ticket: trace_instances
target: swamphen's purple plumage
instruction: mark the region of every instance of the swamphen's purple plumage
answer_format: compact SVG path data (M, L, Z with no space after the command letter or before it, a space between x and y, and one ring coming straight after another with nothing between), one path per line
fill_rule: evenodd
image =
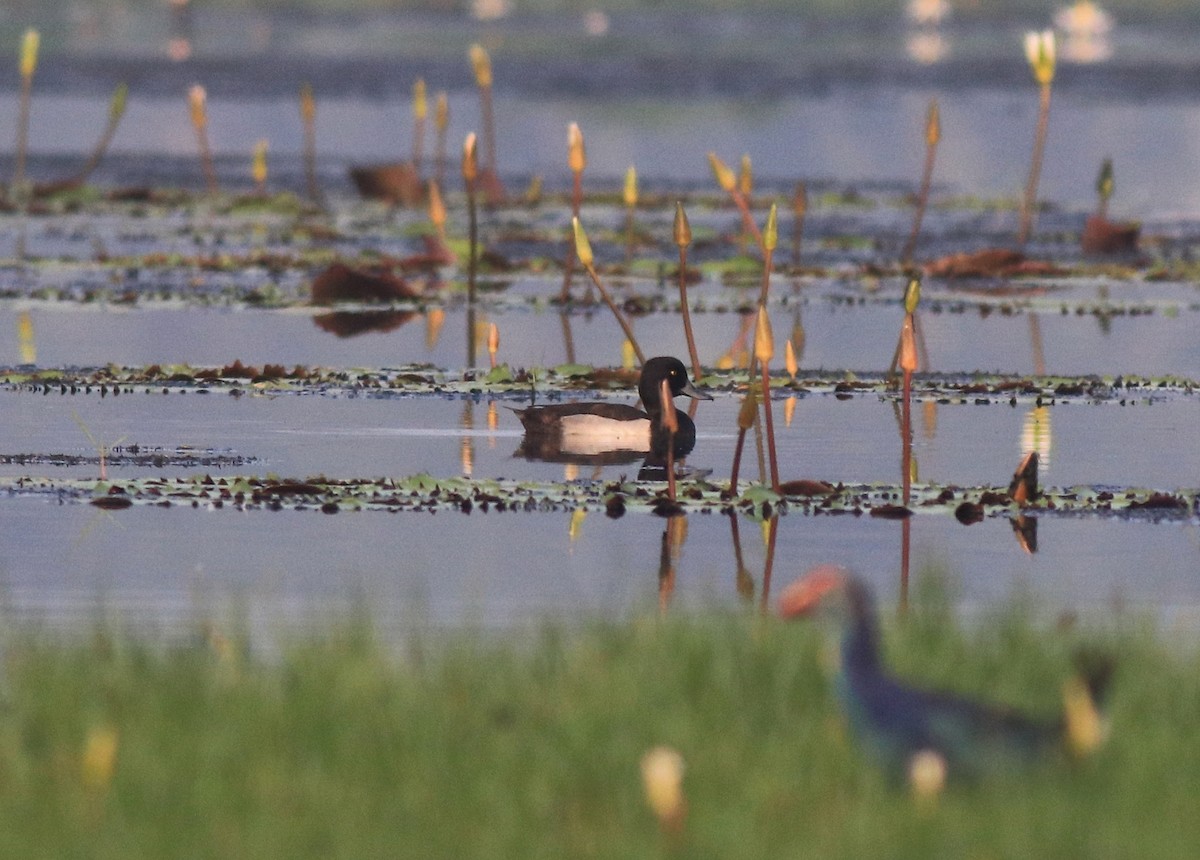
M843 569L824 564L787 587L780 599L780 612L786 619L808 615L828 597L840 596L844 625L837 688L854 734L893 776L903 778L918 753L934 753L943 760L951 777L970 777L1039 761L1065 750L1079 754L1090 752L1103 735L1095 702L1108 678L1108 665L1097 669L1083 687L1076 679L1064 688L1065 714L1055 719L1027 715L1010 708L979 702L957 695L910 686L887 673L881 661L874 608L867 586Z

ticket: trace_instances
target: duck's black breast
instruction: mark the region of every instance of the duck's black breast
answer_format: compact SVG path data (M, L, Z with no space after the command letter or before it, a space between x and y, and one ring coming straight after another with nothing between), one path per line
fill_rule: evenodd
M696 439L696 427L691 418L681 410L675 409L678 428L674 435L673 453L676 458L686 457L694 448ZM660 421L654 420L651 425L651 453L665 458L670 434Z

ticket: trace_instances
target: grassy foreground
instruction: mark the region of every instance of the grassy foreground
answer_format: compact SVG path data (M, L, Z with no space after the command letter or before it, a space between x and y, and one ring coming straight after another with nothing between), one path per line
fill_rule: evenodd
M88 640L21 632L5 636L0 697L0 857L656 857L1186 857L1200 842L1200 660L1194 642L1181 649L1146 631L1105 633L1101 642L1120 656L1112 704L1113 737L1097 757L1079 765L1055 760L1029 774L979 786L952 786L933 809L918 806L905 790L888 785L845 736L821 666L821 630L755 617L713 616L546 629L536 634L422 636L402 646L380 644L369 632L341 630L286 649L280 660L247 661L234 646L172 648L101 632ZM889 661L907 676L1052 713L1077 635L1041 629L1008 613L961 632L941 609L926 609L888 626ZM689 810L684 835L675 842L663 836L643 799L638 760L658 743L682 753Z

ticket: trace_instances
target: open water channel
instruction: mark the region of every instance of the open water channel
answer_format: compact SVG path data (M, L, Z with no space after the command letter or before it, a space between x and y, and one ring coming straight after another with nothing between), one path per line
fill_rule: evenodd
M1020 52L1020 32L1048 21L822 29L806 23L725 16L679 22L665 13L599 21L431 16L285 17L197 10L187 25L188 56L166 56L180 23L151 16L28 21L47 29L31 121L31 175L52 177L82 159L103 124L107 91L120 79L130 83L129 111L94 182L102 188L150 185L202 189L184 93L196 81L208 86L212 141L223 186L249 190L249 153L256 139L270 138L271 187L304 191L296 87L311 80L318 99L319 174L329 202L330 254L411 254L419 213L394 213L356 199L346 168L407 154L409 87L418 74L450 94L452 151L480 117L465 52L472 41L488 43L495 61L500 171L515 190L540 173L551 190L567 188L566 123L578 120L588 140L587 185L612 192L633 163L647 192L713 193L704 153L751 154L763 192L784 201L798 178L814 188L800 274L778 278L771 314L777 338L801 339L800 371L882 373L895 348L904 278L888 268L907 233L923 151L922 126L930 97L941 102L945 137L919 259L1011 241L1016 211L977 202L1014 198L1023 182L1038 100ZM133 506L112 512L46 495L0 497L0 608L16 617L70 623L101 617L168 631L232 612L261 630L364 607L384 623L512 625L542 618L619 615L652 607L761 604L765 548L758 520L693 512L668 564L661 553L667 521L649 514L569 511L433 513ZM921 307L925 373L1200 378L1200 287L1186 274L1200 231L1200 64L1195 34L1117 26L1098 54L1061 65L1041 195L1048 203L1029 253L1086 273L964 283L927 279ZM428 366L455 376L467 369L468 314L461 297L398 309L392 322L357 336L337 336L303 300L314 271L104 265L111 257L295 251L292 222L273 214L87 206L51 214L0 213L0 366L13 373L97 366L276 364L344 369ZM638 464L573 468L519 458L518 396L260 390L59 394L13 385L0 392L0 477L96 478L96 443L214 456L199 467L113 462L113 480L157 475L500 478L547 482L633 478ZM857 515L780 517L773 568L776 584L816 562L837 561L863 573L889 605L901 601L902 528L915 576L942 576L961 605L978 609L1030 594L1053 611L1148 613L1194 627L1200 607L1200 535L1194 510L1187 517L1038 516L1035 547L1016 539L1006 515L966 527L946 514L918 514L906 524ZM1159 396L1054 402L926 398L914 405L917 481L1004 487L1023 451L1039 450L1045 485L1194 491L1200 481L1200 402L1187 385ZM774 403L783 477L896 485L902 474L894 396L784 392ZM516 271L484 298L479 312L501 332L499 359L514 368L622 364L620 332L602 304L563 312L548 302L562 275ZM1081 256L1077 240L1103 156L1118 165L1114 217L1142 220L1142 251L1108 271ZM708 276L692 290L700 360L712 368L744 346L751 290ZM722 390L697 410L698 443L687 465L728 481L740 393ZM667 304L633 320L647 353L687 354L672 287L651 275L620 282L625 296L659 296ZM481 220L485 242L530 227L565 237L566 208L490 210ZM609 204L586 203L583 221L619 237L624 212ZM696 211L696 228L717 239L736 230L735 210ZM669 207L638 215L672 264ZM0 116L16 115L16 77L0 77ZM284 300L264 308L239 298L267 286ZM464 226L461 197L452 198L452 232ZM635 402L633 394L570 393ZM742 478L760 479L754 451ZM620 259L616 240L596 252Z

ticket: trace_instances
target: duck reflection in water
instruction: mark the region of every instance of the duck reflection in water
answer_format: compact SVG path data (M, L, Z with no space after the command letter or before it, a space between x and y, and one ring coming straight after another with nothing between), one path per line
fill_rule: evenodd
M528 459L596 466L630 463L644 457L638 480L664 480L670 434L663 423L665 408L674 408L674 403L663 404L659 392L663 380L667 383L673 397L682 395L697 399L712 400L711 396L693 386L683 362L673 357L660 356L647 360L640 376L638 388L644 410L630 405L602 402L587 402L532 406L516 411L526 433L517 454ZM685 412L674 409L678 429L673 436L673 457L684 458L695 446L696 426Z

